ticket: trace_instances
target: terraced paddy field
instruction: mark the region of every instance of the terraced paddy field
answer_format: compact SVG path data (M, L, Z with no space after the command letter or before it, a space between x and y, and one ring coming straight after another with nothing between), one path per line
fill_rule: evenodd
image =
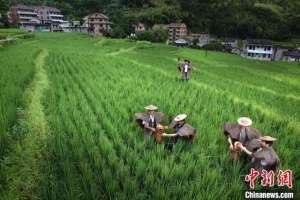
M239 116L250 116L253 120L253 127L260 129L264 134L279 138L273 146L281 159L282 169L293 169L293 190L299 198L300 157L300 65L295 63L251 61L234 55L212 52L207 55L202 51L149 43L89 37L81 34L41 33L30 39L20 41L16 44L0 49L0 140L1 171L0 176L0 198L5 199L180 199L242 199L244 195L243 191L246 187L243 181L250 168L249 164L242 162L232 166L229 159L227 142L219 130L225 121L235 122ZM180 113L188 113L188 122L197 128L197 137L192 145L182 142L178 143L173 152L166 152L163 145L152 144L145 150L142 131L133 120L134 113L143 111L144 105L156 104L167 116L163 123L168 124L174 116ZM194 65L190 82L181 82L176 67L178 56L191 59Z

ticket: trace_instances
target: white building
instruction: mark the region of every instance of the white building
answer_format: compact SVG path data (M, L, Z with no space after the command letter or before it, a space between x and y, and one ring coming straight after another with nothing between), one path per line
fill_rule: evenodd
M133 24L133 27L135 31L135 33L140 32L142 32L146 30L146 28L144 24L140 22L139 22L135 24Z
M45 6L36 6L34 7L42 24L48 25L51 26L51 30L55 31L55 30L59 29L60 25L68 22L64 21L64 16L59 9L53 7Z
M197 46L202 47L210 43L215 40L215 39L210 36L211 35L204 33L200 33L202 34L197 34L198 38L198 41Z
M11 24L20 28L26 29L32 31L42 31L46 30L53 31L59 29L59 25L65 22L63 18L65 18L64 17L60 10L56 8L52 7L44 6L30 6L18 4L19 5L12 6L9 11L8 14L10 24Z
M244 44L243 52L242 56L246 57L247 58L261 60L265 60L269 61L273 60L274 47L273 46L272 41L266 40L260 40L248 39Z
M30 31L34 31L37 24L40 24L40 19L39 21L38 14L34 8L35 7L18 4L19 5L13 6L11 7L9 13L8 11L9 22L15 26L20 27L18 28L25 29Z

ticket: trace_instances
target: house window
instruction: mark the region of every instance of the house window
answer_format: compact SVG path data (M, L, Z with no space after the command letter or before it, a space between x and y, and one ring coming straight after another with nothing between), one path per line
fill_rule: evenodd
M251 53L248 53L249 58L251 55Z
M271 47L268 47L268 50L271 50Z
M271 56L272 55L268 54L268 58L271 58Z
M266 54L263 54L263 58L266 58Z

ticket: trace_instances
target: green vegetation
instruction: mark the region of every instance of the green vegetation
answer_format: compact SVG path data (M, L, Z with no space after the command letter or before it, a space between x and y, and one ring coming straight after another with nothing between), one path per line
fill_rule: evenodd
M296 48L300 47L300 39L290 39L292 40L284 41L275 41L274 44L282 47L289 48Z
M263 38L268 39L283 40L300 37L300 0L278 0L274 1L266 0L249 0L245 1L237 0L171 0L115 0L111 1L107 0L78 0L74 1L70 0L63 1L59 0L0 0L0 12L4 18L9 7L11 4L21 3L39 5L43 4L55 6L62 10L68 19L77 19L82 20L82 17L93 12L104 12L110 17L113 23L113 36L118 37L124 37L133 31L130 24L139 21L145 23L149 28L154 24L168 23L181 21L187 24L190 31L195 32L208 32L219 37L235 37L243 39L248 37L253 38ZM6 24L5 19L0 20Z
M155 42L165 43L167 40L169 35L167 30L161 29L151 29L153 30L142 31L144 32L139 32L136 34L136 38L137 40L141 40Z
M0 29L0 39L5 39L9 37L13 37L18 35L22 35L26 33L26 32L20 29Z
M300 173L299 165L300 121L300 69L297 64L281 62L266 62L249 60L233 55L209 51L206 58L204 51L174 47L146 42L137 42L89 37L81 34L39 33L35 39L16 44L0 50L1 90L7 93L0 97L1 118L10 120L1 126L1 130L6 130L16 124L16 130L0 141L6 141L2 149L5 159L1 162L0 196L6 198L37 199L202 199L240 199L244 196L241 190L246 186L241 183L250 166L242 162L234 166L229 163L228 145L224 137L220 132L220 126L226 121L234 122L240 116L250 116L254 122L253 126L280 140L273 145L281 159L283 169L293 169L295 194L299 196L299 182L296 180ZM162 145L151 144L149 149L144 149L142 131L133 120L133 113L143 111L144 106L151 103L156 104L160 110L167 114L166 125L177 113L187 113L189 123L196 127L198 131L195 143L191 145L182 142L178 143L172 153L165 152ZM191 59L195 68L188 83L181 82L176 67L178 56ZM23 107L17 124L16 107ZM12 109L6 110L7 105Z
M11 45L4 48L0 48L0 85L1 89L0 102L0 156L1 160L9 151L10 144L14 142L17 138L21 137L18 131L14 125L17 123L18 113L23 105L23 101L22 99L24 90L32 80L33 72L32 62L33 62L35 54L35 50L28 46L22 45ZM6 172L2 169L3 165L0 165L0 190L5 183L4 179L4 175Z

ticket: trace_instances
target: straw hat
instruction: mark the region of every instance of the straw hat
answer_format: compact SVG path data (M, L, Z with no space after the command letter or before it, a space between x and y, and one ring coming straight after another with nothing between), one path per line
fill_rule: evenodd
M185 119L186 119L187 115L185 114L180 114L176 116L174 120L175 121L177 122L182 121Z
M158 109L158 107L153 105L149 105L145 107L143 107L147 110L153 111Z
M240 117L240 119L239 117L237 121L239 125L246 127L251 126L252 122L252 120L250 118L246 117Z
M272 142L278 140L276 138L269 136L263 136L259 138L259 140L264 141L268 141Z

